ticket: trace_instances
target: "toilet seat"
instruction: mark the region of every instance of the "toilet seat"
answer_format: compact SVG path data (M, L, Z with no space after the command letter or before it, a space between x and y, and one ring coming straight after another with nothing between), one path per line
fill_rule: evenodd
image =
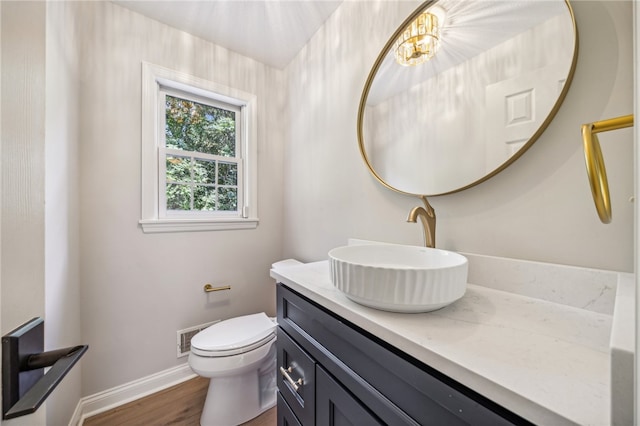
M191 352L196 355L208 357L225 357L245 353L255 349L275 339L275 332L276 324L264 313L260 313L233 318L216 323L195 335L191 341Z

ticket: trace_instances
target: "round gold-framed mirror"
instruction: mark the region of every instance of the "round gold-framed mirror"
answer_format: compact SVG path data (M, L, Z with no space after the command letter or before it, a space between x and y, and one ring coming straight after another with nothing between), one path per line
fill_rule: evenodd
M503 170L523 154L540 136L554 117L567 93L575 70L578 48L578 35L573 11L568 0L469 1L449 0L428 0L420 5L398 28L386 43L373 65L363 89L358 112L357 133L360 152L371 173L387 188L411 195L442 195L461 191L483 182Z

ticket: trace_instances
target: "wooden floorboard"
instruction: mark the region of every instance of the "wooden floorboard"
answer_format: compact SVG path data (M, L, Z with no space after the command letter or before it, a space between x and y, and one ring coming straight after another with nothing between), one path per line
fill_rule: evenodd
M197 377L162 391L85 419L83 425L88 426L146 426L150 425L167 426L199 426L199 421L206 396L209 380L201 377ZM277 422L276 417L276 411L275 407L256 418L242 425L245 426L275 426ZM206 426L216 426L214 425L202 425Z

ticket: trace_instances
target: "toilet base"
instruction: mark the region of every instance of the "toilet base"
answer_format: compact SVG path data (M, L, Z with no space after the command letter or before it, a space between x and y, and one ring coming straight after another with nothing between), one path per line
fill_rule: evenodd
M273 360L273 364L262 371L250 371L240 377L236 376L226 377L217 377L210 379L208 390L200 421L201 426L236 426L254 418L276 405L276 389L275 360Z

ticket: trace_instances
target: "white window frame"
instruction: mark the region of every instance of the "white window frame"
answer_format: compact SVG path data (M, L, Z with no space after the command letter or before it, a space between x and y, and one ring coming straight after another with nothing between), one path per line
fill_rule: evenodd
M144 233L223 230L256 228L259 220L257 214L257 149L255 112L257 103L255 96L214 82L148 63L142 62L142 138L141 190L142 200L140 224ZM234 105L241 109L239 152L242 159L238 172L239 182L238 212L182 212L178 214L165 212L166 201L164 181L165 175L165 156L164 136L159 133L164 131L164 110L159 101L164 95L160 92L165 88L179 97L179 92L186 93L189 97L218 100L224 103ZM179 154L189 156L189 151Z

